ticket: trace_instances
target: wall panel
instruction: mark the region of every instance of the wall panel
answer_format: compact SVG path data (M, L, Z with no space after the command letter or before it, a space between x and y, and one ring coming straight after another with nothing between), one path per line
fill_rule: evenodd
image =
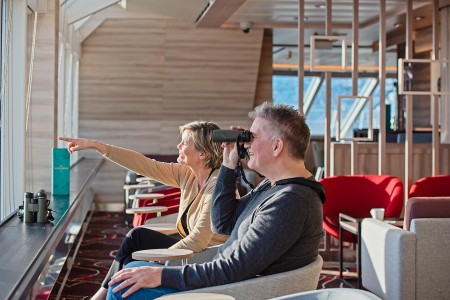
M214 121L224 128L233 125L250 126L247 114L253 107L257 84L263 37L263 30L253 30L248 34L243 34L240 30L202 29L194 28L193 24L181 21L154 19L107 19L96 31L85 40L82 46L83 54L80 65L80 136L98 139L108 143L122 146L147 154L178 154L176 146L179 141L179 126L194 120ZM108 165L108 174L98 176L94 185L98 194L97 203L111 202L120 203L122 199L123 170ZM271 91L265 98L270 99Z

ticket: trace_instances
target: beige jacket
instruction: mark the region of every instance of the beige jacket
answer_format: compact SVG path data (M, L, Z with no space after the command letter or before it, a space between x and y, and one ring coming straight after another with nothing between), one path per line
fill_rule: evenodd
M181 191L180 206L177 221L178 226L181 222L180 218L191 202L193 202L187 214L187 226L190 233L170 248L192 249L195 252L203 251L206 247L223 243L229 237L225 235L216 234L211 231L210 212L213 192L217 178L218 170L213 172L203 188L199 190L198 186L198 182L190 167L182 164L174 163L165 163L156 161L134 151L108 145L108 150L104 156L110 160L122 166L139 174L143 175L170 186L179 187Z

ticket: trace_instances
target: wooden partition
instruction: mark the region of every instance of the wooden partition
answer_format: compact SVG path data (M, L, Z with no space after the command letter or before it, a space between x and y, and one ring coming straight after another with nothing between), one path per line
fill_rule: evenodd
M258 89L258 74L268 74L259 67L270 69L271 75L271 64L260 64L263 41L263 30L253 30L246 35L237 29L204 29L196 28L190 23L167 19L108 19L83 42L82 49L83 54L80 64L80 94L79 127L80 136L97 139L148 154L178 154L176 146L179 141L179 126L191 121L200 119L217 122L219 126L226 128L231 125L250 126L247 114L252 108L258 91L258 98L271 99L271 88ZM94 184L98 195L97 202L122 203L122 192L121 188L126 171L108 162Z

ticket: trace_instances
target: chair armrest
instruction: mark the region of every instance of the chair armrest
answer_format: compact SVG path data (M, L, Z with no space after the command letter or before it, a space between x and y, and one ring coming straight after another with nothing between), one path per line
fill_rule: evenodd
M414 234L376 219L367 218L362 221L361 226L361 259L362 285L367 289L383 299L415 299L415 275L416 271L415 266L416 238Z

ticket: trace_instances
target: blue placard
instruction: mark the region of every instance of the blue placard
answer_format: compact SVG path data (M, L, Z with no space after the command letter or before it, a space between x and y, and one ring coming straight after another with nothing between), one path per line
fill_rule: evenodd
M52 195L70 195L70 155L67 148L53 148L52 151Z

